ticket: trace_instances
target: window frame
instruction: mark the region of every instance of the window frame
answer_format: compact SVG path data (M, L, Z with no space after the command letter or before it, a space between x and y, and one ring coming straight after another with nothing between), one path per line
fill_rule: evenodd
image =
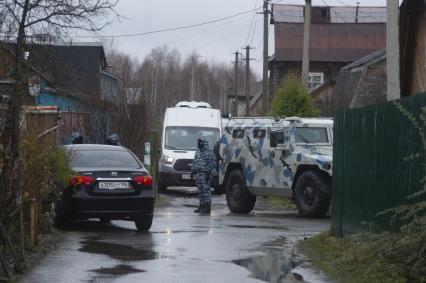
M252 134L254 139L264 139L266 136L266 129L253 129ZM259 132L263 133L259 136L257 136L254 134Z
M332 143L330 135L329 127L325 125L318 125L314 127L306 126L296 127L296 131L300 128L316 128L325 129L326 133L327 141L329 142L325 143L315 143L297 142L295 140L295 144L298 145L321 145L319 146L328 145L332 145Z
M321 85L324 84L324 73L322 72L310 72L308 75L308 89L311 90L312 90ZM314 77L320 77L320 81L319 82L314 81L313 78ZM314 87L310 87L310 84L316 84ZM318 84L316 83L320 83Z
M245 135L245 129L233 129L232 134L232 138L237 139L243 139ZM242 136L241 137L236 135L235 133L237 132L242 132Z

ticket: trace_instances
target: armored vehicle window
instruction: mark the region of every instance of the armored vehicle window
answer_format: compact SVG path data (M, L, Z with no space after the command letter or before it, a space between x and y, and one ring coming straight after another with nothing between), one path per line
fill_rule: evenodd
M329 143L329 141L327 133L327 129L324 127L298 127L296 130L296 143Z
M284 132L279 131L277 132L271 132L270 137L270 145L271 147L275 147L280 144L284 144L285 142Z
M265 138L266 134L266 130L262 129L256 129L254 130L253 131L253 138L262 139L260 138Z
M276 132L275 135L276 133L276 138L277 144L283 144L285 143L285 139L284 132Z
M237 130L233 130L232 137L235 138L244 138L244 131L245 133L244 129L235 129Z

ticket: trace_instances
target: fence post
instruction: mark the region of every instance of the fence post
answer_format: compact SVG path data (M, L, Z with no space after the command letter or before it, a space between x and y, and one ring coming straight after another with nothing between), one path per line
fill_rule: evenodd
M36 199L31 199L30 202L30 242L31 246L33 246L37 245L38 240L37 239L38 230L37 228L38 224L37 203Z

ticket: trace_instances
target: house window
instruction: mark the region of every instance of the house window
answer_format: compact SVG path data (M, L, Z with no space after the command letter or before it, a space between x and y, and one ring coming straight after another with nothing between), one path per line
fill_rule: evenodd
M324 83L324 73L309 73L308 85L308 89L311 90L315 89L315 88Z

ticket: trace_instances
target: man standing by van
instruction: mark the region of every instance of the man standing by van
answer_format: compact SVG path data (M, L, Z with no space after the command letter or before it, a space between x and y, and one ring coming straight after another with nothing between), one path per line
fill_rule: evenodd
M216 165L214 156L212 150L209 149L209 142L205 139L197 139L197 145L198 149L195 154L193 166L191 175L194 176L195 175L196 184L199 192L199 207L193 212L198 213L211 213L211 196L210 185L212 176L212 172Z

